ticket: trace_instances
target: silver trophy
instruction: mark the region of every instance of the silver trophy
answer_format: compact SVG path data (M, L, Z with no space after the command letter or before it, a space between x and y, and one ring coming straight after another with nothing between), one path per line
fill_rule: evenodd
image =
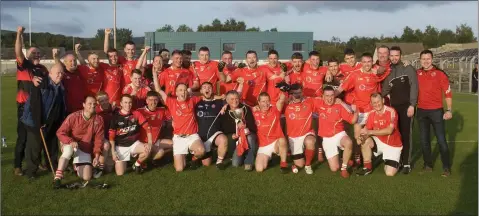
M243 110L242 108L238 108L234 110L233 113L236 124L239 124L237 123L242 122L243 114Z

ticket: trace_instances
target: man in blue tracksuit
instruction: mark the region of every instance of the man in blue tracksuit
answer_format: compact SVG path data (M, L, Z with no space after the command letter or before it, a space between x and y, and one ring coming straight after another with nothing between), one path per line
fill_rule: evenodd
M48 73L48 76L43 76L40 74L34 74L33 82L35 87L31 88L29 97L25 104L23 115L20 120L26 126L27 132L26 159L27 167L26 172L27 178L34 179L41 157L41 151L44 147L40 133L40 130L42 130L48 150L54 171L58 163L58 139L56 136L56 132L61 125L66 116L65 91L61 82L63 75L63 68L61 64L55 64Z

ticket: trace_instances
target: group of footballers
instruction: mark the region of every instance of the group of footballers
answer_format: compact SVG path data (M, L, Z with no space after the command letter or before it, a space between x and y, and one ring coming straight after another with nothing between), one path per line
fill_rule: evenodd
M180 172L188 166L187 155L193 155L189 164L194 169L201 165L208 166L216 158L216 167L221 170L226 169L226 158L232 156L235 167L244 163L244 170L261 172L267 168L273 154L279 155L281 173L287 173L290 169L296 174L302 167L307 174L313 174L312 163L315 157L320 161L327 159L331 172L339 171L342 177L349 178L352 167L363 167L357 169L356 175L368 175L373 171L372 158L382 154L386 175L394 176L400 167L402 146L396 110L384 104L388 101L380 93L381 83L390 73L389 61L382 63L373 61L373 56L369 53L361 54L359 63L353 49L345 49L343 62L333 58L327 61L327 65L321 66L320 53L311 50L307 59L299 52L293 53L289 62L279 62L279 53L273 49L268 52L268 64L259 66L256 51L248 51L245 55L245 63L234 63L232 52L223 51L220 61L211 60L209 48L201 47L198 51L198 61L191 62L191 52L187 50L170 52L164 48L154 57L152 64L147 64L146 57L151 48L146 46L139 57L135 58L135 45L132 41L124 44L124 56L120 56L117 50L109 47L110 29L105 29L105 51L108 57L108 63L100 63L98 53L89 53L87 62L80 54L80 44L75 45L75 53L66 55L60 60L58 50L53 49L53 55L57 63L63 66L62 82L65 88L68 116L56 133L61 144L61 154L53 182L58 186L71 158L79 177L85 180L100 176L104 169L115 170L117 175L123 175L127 169L127 162L134 158L133 170L142 173L150 160L152 164L172 151L175 171ZM346 133L347 124L352 125L353 133ZM293 160L293 165L288 165L288 156ZM172 134L168 134L168 126L172 127ZM32 79L36 86L38 81L36 77Z

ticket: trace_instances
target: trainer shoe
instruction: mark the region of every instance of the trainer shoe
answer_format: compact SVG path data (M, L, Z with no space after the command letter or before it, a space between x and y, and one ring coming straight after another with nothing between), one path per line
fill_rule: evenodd
M224 163L217 163L216 166L217 169L220 170L225 170L226 166Z
M93 177L96 179L101 177L103 173L103 170L97 167L95 167L94 170Z
M412 170L410 165L404 165L402 171L403 174L409 174L411 171Z
M451 175L451 172L449 168L445 168L442 174L440 175L443 177L447 177Z
M47 165L41 164L39 164L38 169L42 171L46 171L49 169L45 166Z
M365 176L370 174L371 172L372 174L372 170L364 167L365 168L363 168L357 172L356 173L357 176Z
M23 172L21 168L14 168L14 175L19 176L23 176Z
M306 174L310 175L314 173L313 172L312 166L305 166L305 170Z
M133 165L132 167L135 172L135 173L140 174L143 172L143 168L140 166Z
M433 168L432 168L428 166L424 166L420 173L420 174L429 173L433 171Z
M293 173L295 173L295 174L299 172L299 170L297 166L296 165L292 165L291 168Z
M341 177L345 178L349 178L350 175L347 169L341 169Z
M55 178L57 179L54 179L53 183L53 187L54 189L58 189L61 188L62 184L61 186L61 179Z
M248 172L253 171L253 166L250 164L245 164L244 166L244 170Z

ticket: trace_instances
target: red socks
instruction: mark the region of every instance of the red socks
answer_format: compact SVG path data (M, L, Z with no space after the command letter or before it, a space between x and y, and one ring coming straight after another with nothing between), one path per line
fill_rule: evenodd
M55 178L53 179L63 179L63 171L61 170L57 170L55 174Z
M372 163L370 162L364 162L364 167L370 170L372 170Z
M288 163L286 162L281 161L280 164L280 166L281 168L288 167Z
M314 156L314 150L305 149L305 164L306 166L310 166Z

